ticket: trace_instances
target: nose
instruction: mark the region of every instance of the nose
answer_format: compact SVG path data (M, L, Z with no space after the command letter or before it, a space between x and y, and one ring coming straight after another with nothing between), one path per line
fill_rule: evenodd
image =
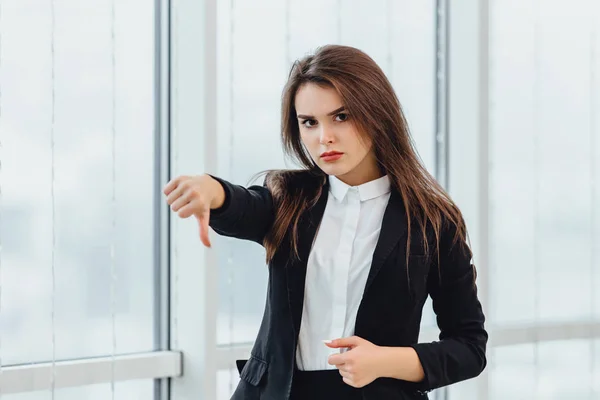
M320 144L324 145L328 145L333 143L334 141L334 136L331 128L323 126L320 132Z

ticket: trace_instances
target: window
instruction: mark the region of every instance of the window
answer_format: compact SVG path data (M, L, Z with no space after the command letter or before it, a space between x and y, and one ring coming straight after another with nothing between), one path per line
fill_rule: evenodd
M600 296L593 294L600 283L600 274L596 271L600 254L598 246L600 220L597 206L600 202L600 196L597 188L600 175L600 152L598 63L600 48L598 41L593 39L600 19L593 11L593 2L582 1L568 4L558 1L520 3L519 12L514 12L515 2L493 2L490 17L490 187L492 310L496 323L535 323L565 321L587 321L600 317ZM555 29L558 23L564 28Z
M600 283L598 269L600 220L596 209L600 199L597 188L600 174L598 116L600 112L598 97L600 86L598 75L600 10L596 1L569 2L532 0L527 2L505 1L479 2L477 7L457 5L452 9L451 86L450 107L451 176L450 188L467 216L476 246L475 256L479 269L480 294L486 307L488 329L491 337L487 373L474 381L454 386L449 391L451 399L483 398L496 399L512 398L589 399L598 397L598 349L600 300L596 289Z
M55 383L57 398L74 399L108 398L113 389L105 372L115 366L115 379L141 379L114 384L116 398L153 398L155 379L173 375L172 366L161 371L160 358L172 355L153 351L164 350L158 326L162 313L157 307L163 294L156 279L159 269L157 237L161 226L156 202L163 201L157 188L160 160L157 144L156 108L157 4L141 0L85 2L67 0L43 2L26 0L2 3L0 30L0 219L0 282L1 286L0 345L2 399L46 399ZM123 368L139 358L147 368ZM83 374L60 374L78 364Z

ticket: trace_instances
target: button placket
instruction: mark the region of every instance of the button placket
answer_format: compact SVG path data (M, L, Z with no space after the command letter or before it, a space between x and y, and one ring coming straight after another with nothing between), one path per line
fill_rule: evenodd
M360 211L360 199L359 194L356 188L350 188L347 193L346 198L348 204L340 239L340 244L335 256L333 295L332 321L330 330L332 338L339 337L343 335L345 328L347 309L347 294L353 243L356 235Z

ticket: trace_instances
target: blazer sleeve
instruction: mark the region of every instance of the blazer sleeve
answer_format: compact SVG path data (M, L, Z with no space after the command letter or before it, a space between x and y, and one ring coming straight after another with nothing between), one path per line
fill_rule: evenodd
M221 184L225 192L225 201L220 208L211 210L209 224L212 229L220 235L253 241L262 245L265 237L271 228L275 217L273 199L270 192L265 185L261 186L257 185L246 187L235 185L226 180L210 175Z
M432 268L429 274L427 285L440 330L439 341L428 343L419 343L412 346L419 356L426 378L417 384L419 391L425 392L471 378L478 376L486 366L486 348L488 335L484 327L485 318L477 293L475 268L471 263L471 252L464 241L453 242L457 227L453 224L442 231L440 239L440 269ZM434 256L433 266L437 265L437 257Z

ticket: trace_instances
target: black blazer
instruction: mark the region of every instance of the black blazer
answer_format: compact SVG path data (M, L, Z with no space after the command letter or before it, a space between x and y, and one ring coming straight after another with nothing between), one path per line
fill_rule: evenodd
M441 268L437 269L437 256L429 257L424 252L422 236L417 223L411 224L411 248L408 269L406 263L407 222L401 196L393 189L384 214L381 231L356 320L355 334L379 346L411 346L416 350L425 373L425 380L415 383L389 378L379 378L361 389L365 400L427 399L427 391L477 376L486 366L485 352L488 336L484 328L484 316L477 294L474 269L463 243L451 245L455 229L447 225L441 234L440 245ZM326 186L315 206L304 214L299 223L299 262L290 256L290 245L286 238L270 263L267 299L261 326L249 360L238 360L241 380L231 400L288 400L295 366L295 354L302 313L307 259L318 227L324 212L329 190ZM268 189L262 186L241 187L215 177L225 189L225 202L221 208L211 212L210 225L218 234L262 243L274 219L273 199ZM440 340L432 343L417 343L423 306L428 294L432 299L440 332ZM307 174L298 178L298 185L305 184L312 177ZM433 240L430 249L436 249Z

